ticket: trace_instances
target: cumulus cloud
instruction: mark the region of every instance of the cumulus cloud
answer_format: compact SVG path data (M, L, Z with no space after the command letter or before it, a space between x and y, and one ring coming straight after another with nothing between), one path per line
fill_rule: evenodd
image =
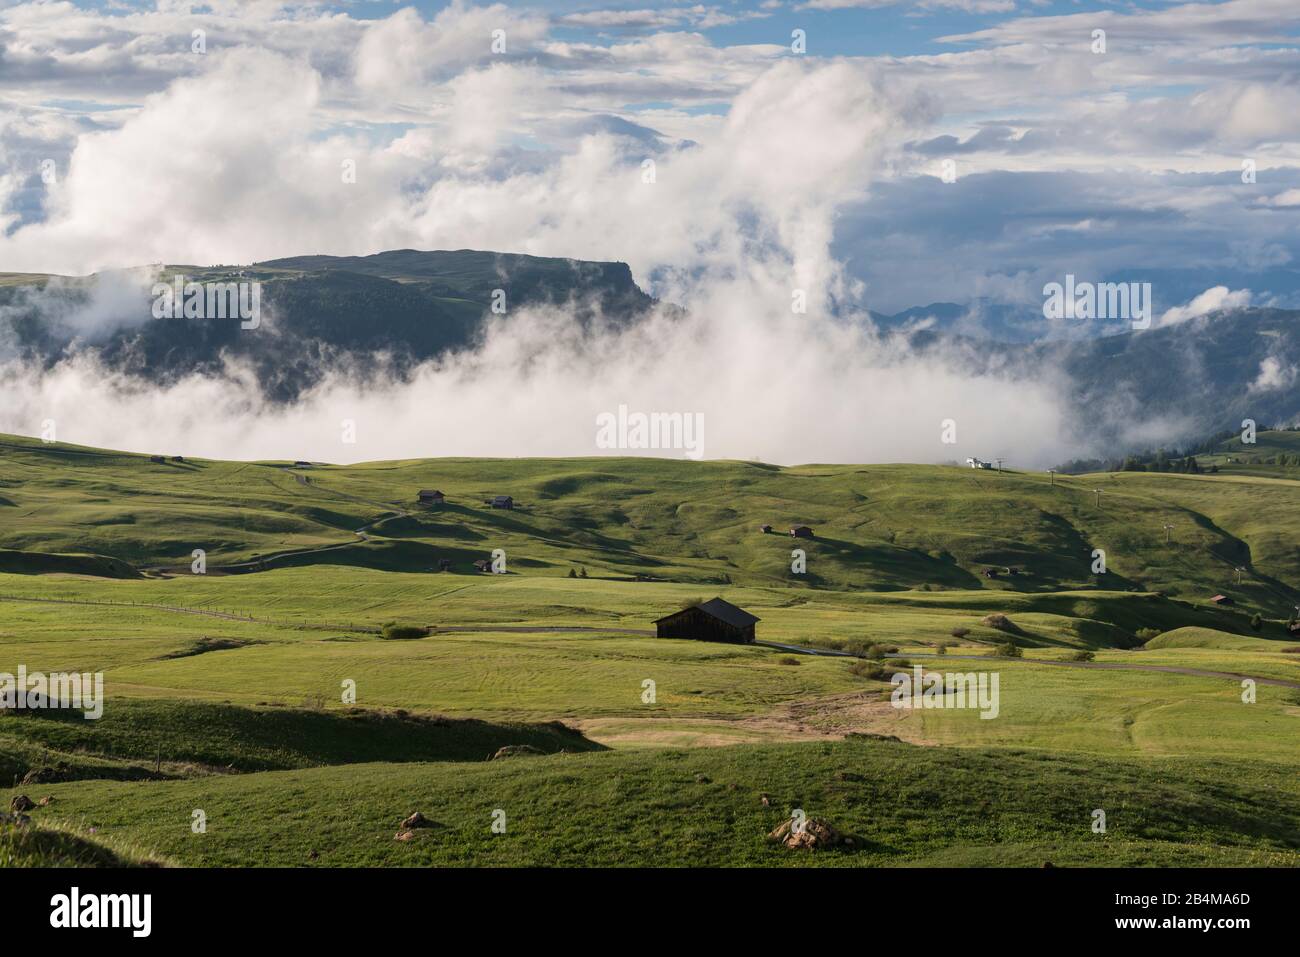
M12 362L4 368L0 428L26 432L53 418L64 441L193 454L345 460L435 454L594 454L595 416L623 404L646 411L701 411L707 421L707 457L756 455L774 461L911 459L935 462L978 447L1045 463L1065 453L1066 432L1052 386L1009 373L972 373L960 357L920 356L829 309L856 292L828 251L842 204L865 197L872 178L931 107L862 63L777 61L738 95L707 143L657 152L648 178L641 151L656 144L617 126L598 126L525 162L482 119L483 89L528 82L526 63L470 67L451 88L468 102L443 116L443 135L416 129L385 145L316 135L309 120L321 97L322 79L309 63L251 48L219 54L204 75L179 79L118 129L81 138L46 222L21 228L0 247L36 268L54 258L81 265L110 259L227 262L309 251L363 253L400 246L488 248L630 261L640 278L688 312L668 310L632 330L583 331L564 314L533 310L493 325L480 347L418 368L407 383L365 387L339 369L293 406L274 406L260 396L247 371L232 365L224 376L190 376L162 386L105 370L83 353L47 370ZM941 444L941 422L957 419L961 448ZM338 157L356 157L357 183L340 182ZM340 444L339 421L357 421L357 445ZM187 134L175 149L157 149L179 130ZM483 408L492 408L492 428L482 428ZM796 295L807 300L807 312L791 308ZM429 429L429 408L438 408L437 429Z
M1164 326L1177 324L1215 312L1243 308L1251 304L1252 292L1248 289L1230 290L1225 286L1215 286L1203 292L1184 305L1171 308L1160 316L1157 325Z

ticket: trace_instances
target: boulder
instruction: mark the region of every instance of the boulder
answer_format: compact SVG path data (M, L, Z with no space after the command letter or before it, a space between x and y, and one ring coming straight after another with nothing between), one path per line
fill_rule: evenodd
M31 810L37 806L27 795L20 794L16 796L11 800L10 807L11 812L17 814Z
M768 835L768 839L792 849L822 849L838 846L852 846L856 843L854 838L842 834L826 821L812 818L804 820L801 829L795 830L795 821L793 818L780 825Z

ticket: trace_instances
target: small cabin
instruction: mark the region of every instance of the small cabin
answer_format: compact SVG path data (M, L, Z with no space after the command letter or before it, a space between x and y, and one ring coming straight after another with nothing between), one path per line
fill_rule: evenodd
M445 501L445 495L439 490L419 490L417 497L418 502L422 504L443 504Z
M493 508L510 510L514 508L514 501L512 497L508 495L496 495L488 503Z
M1217 605L1224 606L1230 606L1235 605L1235 601L1231 597L1219 594L1212 597L1211 601Z
M772 531L772 525L768 524L761 524L760 527L760 532L764 534L770 534Z
M752 644L755 640L755 625L761 619L718 597L708 601L685 608L656 620L656 636L662 638L681 638L698 640Z
M810 539L814 537L813 529L806 525L799 524L789 528L789 535L794 538L803 538Z

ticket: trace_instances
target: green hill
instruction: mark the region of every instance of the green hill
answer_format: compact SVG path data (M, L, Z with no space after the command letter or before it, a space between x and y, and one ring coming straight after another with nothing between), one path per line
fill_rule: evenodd
M1294 775L1267 765L1129 761L917 747L901 743L854 740L846 742L560 755L472 764L374 764L151 783L79 782L46 788L56 803L33 812L34 821L75 820L107 837L155 849L180 864L230 866L927 866L1155 865L1294 866L1300 861L1300 801ZM813 853L789 850L765 839L796 807L855 838L854 846ZM405 843L393 839L401 821L417 809L433 823ZM207 815L207 832L191 833L191 814L198 807ZM1090 829L1096 807L1107 811L1106 834ZM503 814L505 833L493 833L491 826Z
M1242 607L1284 617L1300 599L1300 509L1297 483L1242 476L1120 475L1065 477L932 466L774 466L737 462L695 462L642 458L400 461L294 470L275 463L232 463L195 459L157 463L144 456L96 452L7 437L0 446L0 547L37 557L87 552L143 569L159 567L187 573L194 548L204 548L211 571L246 571L323 563L427 573L445 559L461 574L496 548L505 548L512 573L562 576L580 565L603 577L645 578L711 585L734 583L845 591L960 590L1035 593L1084 588L1154 591L1199 603L1220 592L1234 596ZM448 495L442 508L416 505L416 491L435 486ZM816 538L795 543L781 532L797 522L815 526ZM515 511L491 510L483 501L495 494L514 495ZM791 548L807 551L807 574L791 573ZM1093 548L1107 551L1107 575L1092 575Z

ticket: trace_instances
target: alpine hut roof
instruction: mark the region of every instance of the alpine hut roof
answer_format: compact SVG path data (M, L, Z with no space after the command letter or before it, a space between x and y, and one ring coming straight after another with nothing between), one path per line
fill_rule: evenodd
M696 605L699 610L725 623L737 628L745 628L761 620L761 619L718 597ZM658 618L655 623L671 618L680 613L680 611Z

